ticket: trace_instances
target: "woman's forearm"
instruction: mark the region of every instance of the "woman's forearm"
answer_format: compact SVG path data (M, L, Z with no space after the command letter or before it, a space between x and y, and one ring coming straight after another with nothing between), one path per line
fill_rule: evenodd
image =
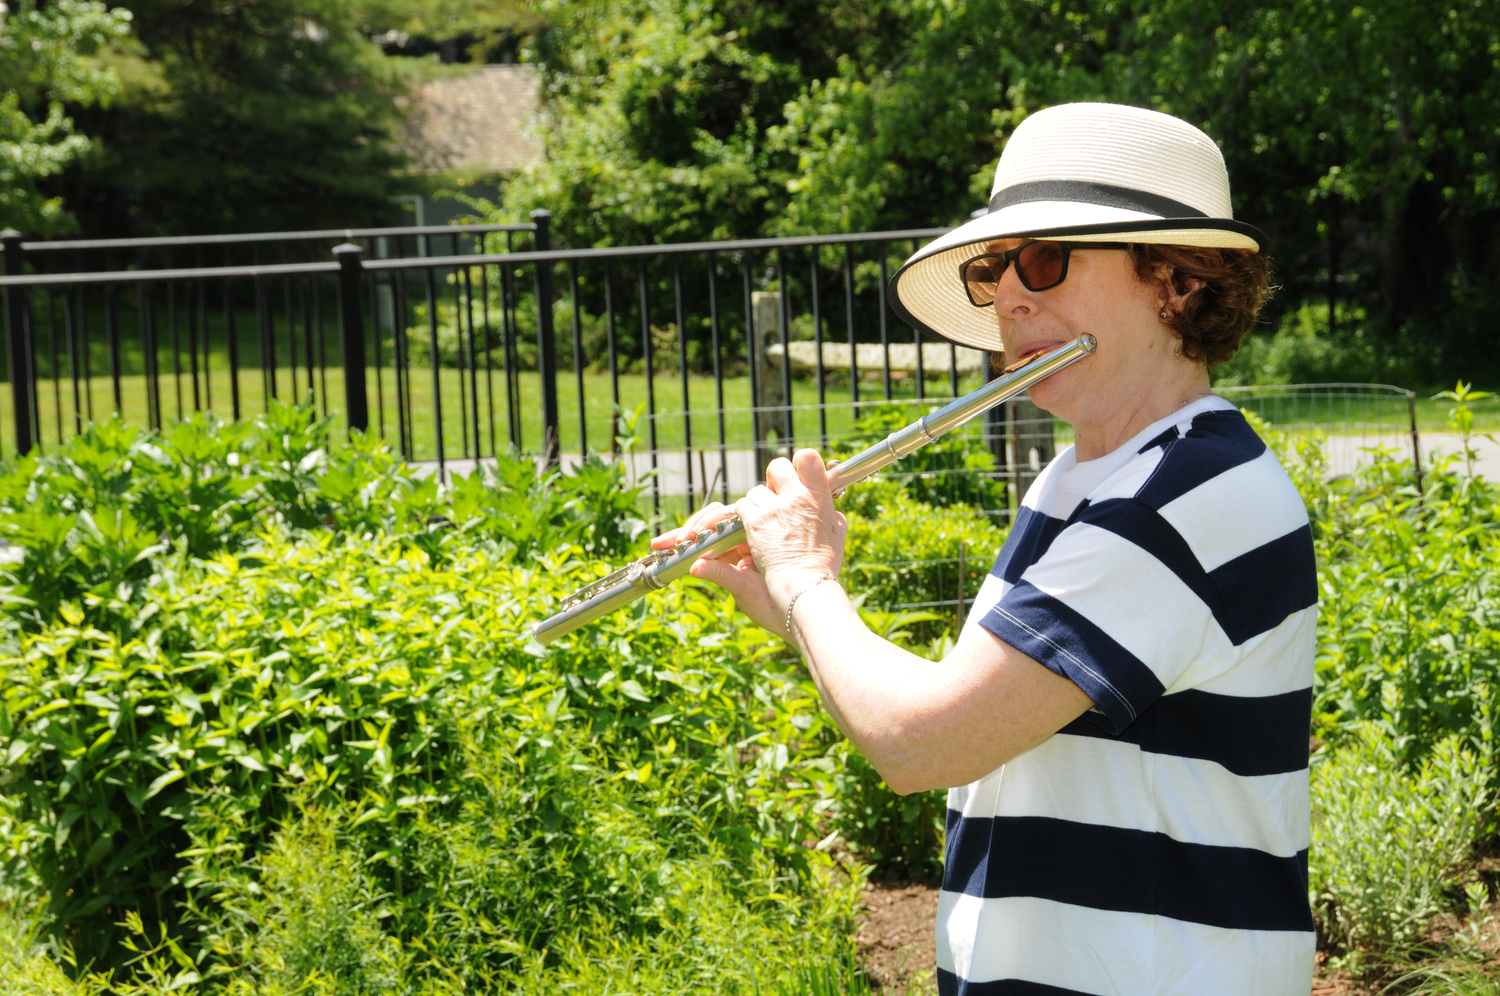
M852 744L869 760L889 786L899 794L968 784L1043 741L1093 705L1078 686L980 629L967 634L944 661L930 662L898 647L868 630L849 598L836 584L822 584L804 594L795 605L792 634L827 708Z

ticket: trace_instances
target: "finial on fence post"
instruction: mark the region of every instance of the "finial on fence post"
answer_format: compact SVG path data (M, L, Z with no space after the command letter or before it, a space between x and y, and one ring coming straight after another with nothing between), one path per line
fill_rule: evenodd
M338 281L338 306L341 354L343 364L347 422L350 432L368 430L368 409L365 373L365 350L362 305L362 285L363 281L362 248L353 242L337 245L332 251L340 266Z
M30 451L35 442L32 349L32 330L29 318L30 287L19 286L5 288L5 319L8 343L8 354L17 455L24 455ZM24 272L24 253L21 241L22 233L13 229L6 229L0 233L6 276L21 276Z
M553 308L552 263L540 262L534 266L537 310L538 364L543 421L543 452L545 467L550 470L560 463L559 444L560 427L556 378L557 368ZM550 230L551 212L544 209L532 210L529 216L535 225L534 251L545 252L550 249Z

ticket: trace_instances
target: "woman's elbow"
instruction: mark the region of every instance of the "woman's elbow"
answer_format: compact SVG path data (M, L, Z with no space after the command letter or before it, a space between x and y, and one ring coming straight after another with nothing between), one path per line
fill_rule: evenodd
M935 783L932 772L922 770L917 766L908 763L896 762L877 763L872 761L876 770L888 788L898 796L905 796L920 792L948 787Z

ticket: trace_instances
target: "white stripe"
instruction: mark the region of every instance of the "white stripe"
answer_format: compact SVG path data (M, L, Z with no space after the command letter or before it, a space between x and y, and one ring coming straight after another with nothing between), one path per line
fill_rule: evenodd
M1308 688L1313 683L1318 607L1314 605L1290 615L1273 629L1248 640L1237 649L1238 660L1231 667L1225 668L1226 656L1216 653L1191 664L1168 690L1167 694L1192 688L1217 694L1251 697L1277 695Z
M1051 546L1046 557L1022 574L1022 579L1076 611L1150 668L1164 687L1172 686L1191 664L1204 661L1223 673L1240 658L1205 603L1157 558L1135 544L1107 530L1085 523L1076 523L1063 531Z
M1310 845L1308 770L1263 776L1237 776L1213 761L1144 751L1130 743L1060 733L961 791L950 794L950 808L967 818L1040 817L1164 834L1177 841L1216 846L1252 848L1280 857L1292 857Z
M1157 447L1144 454L1139 454L1123 468L1104 482L1089 495L1090 504L1097 504L1106 500L1121 498L1134 498L1147 481L1156 471L1164 454L1164 449Z
M1076 465L1073 455L1075 451L1071 445L1054 456L1031 483L1021 501L1021 506L1048 514L1036 502L1054 498L1056 491L1052 484L1058 476ZM1072 511L1068 508L1059 515L1053 514L1053 518L1065 518Z
M1104 531L1079 524L1067 531L1088 530L1114 538L1117 545L1130 548L1178 589L1160 597L1175 600L1179 610L1171 624L1174 628L1185 613L1203 613L1206 641L1197 655L1167 687L1168 694L1196 687L1219 694L1243 696L1271 696L1301 689L1312 684L1318 606L1311 606L1290 615L1271 630L1251 638L1237 648L1231 644L1200 600L1168 570L1139 548ZM962 635L972 638L971 632L1012 587L1000 577L988 575L974 598ZM1109 620L1090 615L1070 593L1063 600L1080 611L1139 658L1151 645L1152 631L1140 634L1133 648L1111 630ZM1146 597L1149 592L1134 583L1130 588ZM1115 600L1106 595L1104 599L1112 608ZM1110 612L1130 618L1130 612ZM1157 629L1156 636L1169 631Z
M1304 501L1269 448L1259 458L1231 468L1160 507L1159 511L1190 547L1205 571L1211 571L1230 561L1307 525L1308 520Z
M971 982L1017 979L1103 996L1305 996L1311 987L1316 937L1310 932L1231 930L1142 914L1098 910L1029 897L985 899L943 891L939 901L937 921L937 965Z

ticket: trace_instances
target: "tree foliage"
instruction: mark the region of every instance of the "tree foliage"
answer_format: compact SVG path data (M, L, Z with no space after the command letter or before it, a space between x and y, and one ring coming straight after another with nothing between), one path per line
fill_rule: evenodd
M102 49L130 33L130 13L121 9L107 10L103 3L80 0L60 0L39 10L34 0L21 0L16 10L9 12L0 2L0 227L47 234L67 226L70 221L59 198L43 196L36 181L59 172L91 147L89 138L77 132L63 105L90 106L105 103L120 89L119 74L97 57Z
M1315 300L1323 306L1320 329L1373 356L1371 377L1401 361L1407 374L1425 378L1452 367L1500 371L1483 335L1500 311L1500 171L1500 4L1489 0L1413 5L1384 0L1280 0L1276 3L1096 0L1063 6L1047 0L801 0L772 7L729 0L618 0L588 4L541 0L547 23L528 51L548 77L547 162L506 191L513 211L543 205L558 213L558 230L575 245L838 231L959 222L983 205L994 163L1013 127L1035 110L1069 100L1108 100L1161 109L1201 125L1220 142L1233 177L1238 215L1267 229L1278 262L1284 312Z
M401 75L359 29L361 21L345 0L233 0L229 2L136 0L131 4L140 46L137 57L142 68L115 106L89 115L90 129L101 138L105 152L87 168L71 173L61 192L88 214L87 227L112 233L230 231L272 228L287 224L309 228L371 217L400 186L397 172L403 163L391 139L399 114L394 101L404 91Z

